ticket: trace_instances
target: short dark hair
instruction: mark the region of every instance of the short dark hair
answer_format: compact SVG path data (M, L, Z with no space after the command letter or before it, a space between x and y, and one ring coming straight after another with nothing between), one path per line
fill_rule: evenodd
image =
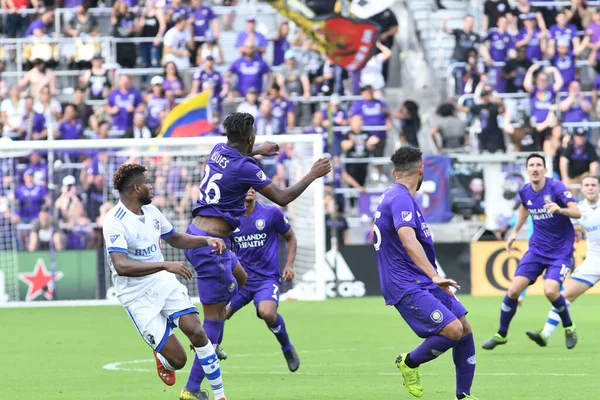
M416 147L406 146L402 146L392 155L391 160L393 162L395 171L398 173L403 173L410 172L414 170L420 166L422 162L422 151Z
M115 173L113 177L113 187L120 193L128 191L131 187L137 178L144 175L147 170L146 166L135 164L129 163L121 165Z
M546 168L546 162L545 157L538 153L531 153L527 158L526 162L526 166L527 166L530 159L537 158L541 159L543 164L544 168Z
M255 119L251 114L247 113L239 112L235 112L227 117L223 123L227 138L231 142L235 142L251 136L254 130L254 123Z

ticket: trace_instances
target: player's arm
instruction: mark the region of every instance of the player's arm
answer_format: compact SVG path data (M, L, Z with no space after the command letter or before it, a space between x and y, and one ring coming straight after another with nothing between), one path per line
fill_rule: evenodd
M418 267L436 284L444 287L451 286L460 289L460 286L454 281L450 279L444 279L438 274L435 268L430 262L421 244L417 239L415 229L410 226L402 226L397 230L401 243L414 263Z
M226 248L224 241L222 239L205 236L198 236L190 235L185 233L174 232L163 239L174 248L183 249L191 249L208 246L213 247L213 252L218 252L220 255Z
M283 207L286 206L302 194L313 181L328 174L331 170L331 164L327 158L321 158L314 163L310 172L299 181L288 188L282 189L276 184L272 182L261 189L258 190L260 193L278 205Z
M286 233L282 235L286 242L287 246L287 259L286 264L283 270L282 276L285 281L293 281L295 274L293 270L297 249L297 240L295 235L291 227Z
M576 219L581 218L581 213L577 204L575 201L571 201L566 204L566 207L560 207L555 203L547 203L544 207L548 209L551 213L561 214L569 218Z
M519 208L517 219L513 230L509 236L505 247L509 254L513 243L516 239L518 233L529 216L529 212L527 208L522 204L521 204Z
M110 253L111 260L116 271L119 276L134 277L140 277L150 275L162 271L168 271L179 275L188 280L193 278L193 274L186 266L185 262L142 262L129 259L126 253L119 251L114 251Z

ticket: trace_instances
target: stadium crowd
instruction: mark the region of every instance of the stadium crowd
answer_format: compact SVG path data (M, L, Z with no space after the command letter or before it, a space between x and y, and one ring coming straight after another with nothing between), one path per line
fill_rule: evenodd
M207 89L212 90L213 135L222 135L218 123L233 111L245 111L255 116L257 135L296 133L323 135L325 153L355 159L383 156L393 119L401 119L407 127L402 138L405 143L418 146L418 126L411 127L418 110L417 104L409 101L398 111L390 110L383 96L393 38L398 28L394 14L388 9L372 18L382 26L376 53L360 73L350 73L330 62L306 36L290 22L282 20L266 32L253 15L244 16L244 30L236 34L235 48L238 53L231 62L226 62L220 38L233 28L235 14L226 11L217 16L210 2L203 0L160 2L115 1L110 11L110 23L89 9L95 7L109 7L103 3L83 1L50 2L3 0L2 31L5 39L27 37L75 39L59 43L33 41L22 44L21 59L13 46L2 46L2 71L14 71L18 66L27 71L17 80L9 73L0 74L0 122L3 140L74 140L118 138L151 138L157 136L168 113L183 99ZM19 247L34 250L48 247L51 239L56 249L95 248L98 244L102 213L109 207L108 178L113 167L105 153L72 150L56 153L59 165L52 182L48 182L47 152L37 152L15 159L2 159L0 167L0 216L20 227ZM201 174L200 166L175 166L166 159L153 165L155 203L163 209L171 209L178 219L187 220ZM387 182L382 167L373 168L366 162L340 166L332 182L338 187L342 182L364 193L367 182ZM266 163L264 167L278 184L287 185L292 145L285 145L274 165ZM107 62L107 49L93 37L116 37L116 65ZM124 68L134 68L142 72L147 68L160 68L160 73L130 74L119 72ZM329 127L338 128L333 136L334 148L329 148ZM328 96L328 102L313 101L310 96ZM221 5L232 6L236 3L224 1ZM168 192L178 193L176 201ZM344 101L353 94L355 101ZM60 212L49 215L54 208Z

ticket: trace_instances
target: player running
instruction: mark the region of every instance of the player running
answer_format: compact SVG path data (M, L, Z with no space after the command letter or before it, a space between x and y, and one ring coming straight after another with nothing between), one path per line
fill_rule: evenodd
M581 190L585 198L578 204L582 214L579 225L575 226L585 232L587 243L587 253L583 262L571 275L569 280L565 283L565 289L563 293L568 307L582 294L597 283L600 279L600 210L598 206L600 203L600 179L596 176L587 176L582 179L581 186ZM549 313L543 330L540 332L526 331L528 337L544 348L560 321L557 311L553 308ZM576 341L573 340L571 348L576 345Z
M299 368L300 360L288 336L285 323L281 315L277 313L278 307L280 283L282 278L288 282L292 281L295 275L293 269L297 246L297 241L293 231L287 219L279 208L267 205L257 201L255 191L250 189L245 199L246 211L240 222L240 226L234 231L231 237L236 255L248 276L244 285L234 296L226 309L225 316L227 320L236 312L253 300L257 311L257 316L263 320L278 340L290 371L294 372ZM287 260L282 274L279 269L278 254L278 240L280 234L287 242ZM221 360L228 357L218 345L215 352Z
M399 354L396 363L401 372L406 389L415 397L423 397L423 388L418 367L422 364L433 360L451 348L456 369L456 399L466 399L477 400L470 393L475 370L475 348L471 327L465 318L467 311L449 290L449 286L461 289L455 281L441 277L435 268L436 259L431 233L414 198L423 181L424 171L421 151L416 148L405 146L398 149L393 156L395 184L386 190L382 195L375 215L374 242L382 292L387 305L395 306L405 321L418 336L426 339L416 349L409 353Z
M249 113L233 113L223 122L228 142L217 144L210 153L200 185L200 193L197 204L192 213L193 219L187 231L191 235L216 237L224 240L228 249L221 254L216 254L204 248L192 249L185 252L187 258L195 268L200 299L204 314L204 328L209 339L217 344L224 326L225 307L236 291L238 286L234 276L243 275L242 269L236 258L230 250L230 236L240 225L240 219L245 211L244 200L249 189L253 188L278 205L285 206L302 194L313 181L331 172L330 162L324 157L315 162L310 172L297 183L285 189L281 189L268 178L251 156L257 155L270 156L278 155L278 145L267 141L253 150L255 140L254 119ZM205 374L200 364L195 360L187 383L180 394L180 400L208 399L206 393L200 391L200 386Z
M184 262L165 262L161 249L161 238L175 248L187 249L202 247L216 256L225 250L224 240L203 236L194 236L175 232L173 227L152 203L152 188L145 167L137 164L123 164L114 175L113 185L120 195L120 202L106 214L103 233L114 286L119 300L126 310L141 336L154 350L159 377L169 386L176 383L175 370L182 369L188 360L184 349L172 331L172 327L178 326L192 343L199 363L207 373L215 399L226 400L223 387L219 363L213 347L201 325L198 314L187 293L187 288L176 279L175 274L191 280L193 275Z
M562 320L565 331L567 348L573 348L577 341L576 330L570 316L564 296L560 292L561 286L572 265L572 259L574 239L574 229L570 218L577 219L581 217L581 213L571 193L563 183L545 176L547 172L545 160L542 155L534 153L527 156L526 169L530 182L522 187L519 192L521 203L516 224L506 243L506 250L510 252L512 244L516 240L517 234L530 214L533 220L534 230L529 242L529 248L519 263L514 277L501 306L500 324L498 332L494 336L483 343L482 348L489 350L493 349L498 345L506 344L509 325L517 310L519 296L527 286L533 284L544 271L545 287L544 292Z

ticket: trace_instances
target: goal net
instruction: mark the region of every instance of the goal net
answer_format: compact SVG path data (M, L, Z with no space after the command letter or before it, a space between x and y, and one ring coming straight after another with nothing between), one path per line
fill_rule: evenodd
M113 190L112 176L122 163L139 163L147 166L153 188L153 202L179 232L185 232L191 221L191 213L199 193L199 186L207 157L215 144L224 141L224 137L201 138L135 140L131 139L34 142L9 142L0 153L0 162L20 164L21 158L14 156L14 151L31 151L38 147L48 149L56 155L56 161L48 166L56 188L56 197L62 193L71 176L77 178L78 195L86 208L94 198L94 191L89 187L96 185L96 197L101 196L101 204L96 203L97 215L90 215L92 224L97 223L96 232L100 232L104 215L118 200L118 193ZM316 300L325 298L323 270L325 247L324 223L323 180L319 178L302 195L284 210L299 242L295 264L296 279L291 285L282 284L282 292L288 292L288 297L301 300ZM257 145L267 139L275 141L281 146L280 157L259 159L265 172L281 186L293 184L302 178L310 169L314 161L322 156L322 138L318 135L282 135L274 137L257 137ZM6 238L18 237L17 228L3 222L0 213L0 228L3 234L0 245L0 260L4 274L6 289L12 301L18 299L18 269L16 253L20 250L18 240L14 241ZM167 261L186 261L183 251L163 243L162 250ZM107 290L103 297L113 298L115 294L107 264L97 277L104 280ZM18 213L18 202L6 200L6 214ZM195 281L184 282L193 298L198 296ZM284 241L279 250L281 269L285 262ZM56 299L60 299L61 285L60 280L56 284ZM13 185L19 183L19 174L13 175ZM266 198L259 196L257 200L267 202ZM62 154L70 154L69 158L65 160ZM79 268L94 268L87 264ZM0 197L0 211L2 211L2 197ZM54 208L55 199L51 199Z

